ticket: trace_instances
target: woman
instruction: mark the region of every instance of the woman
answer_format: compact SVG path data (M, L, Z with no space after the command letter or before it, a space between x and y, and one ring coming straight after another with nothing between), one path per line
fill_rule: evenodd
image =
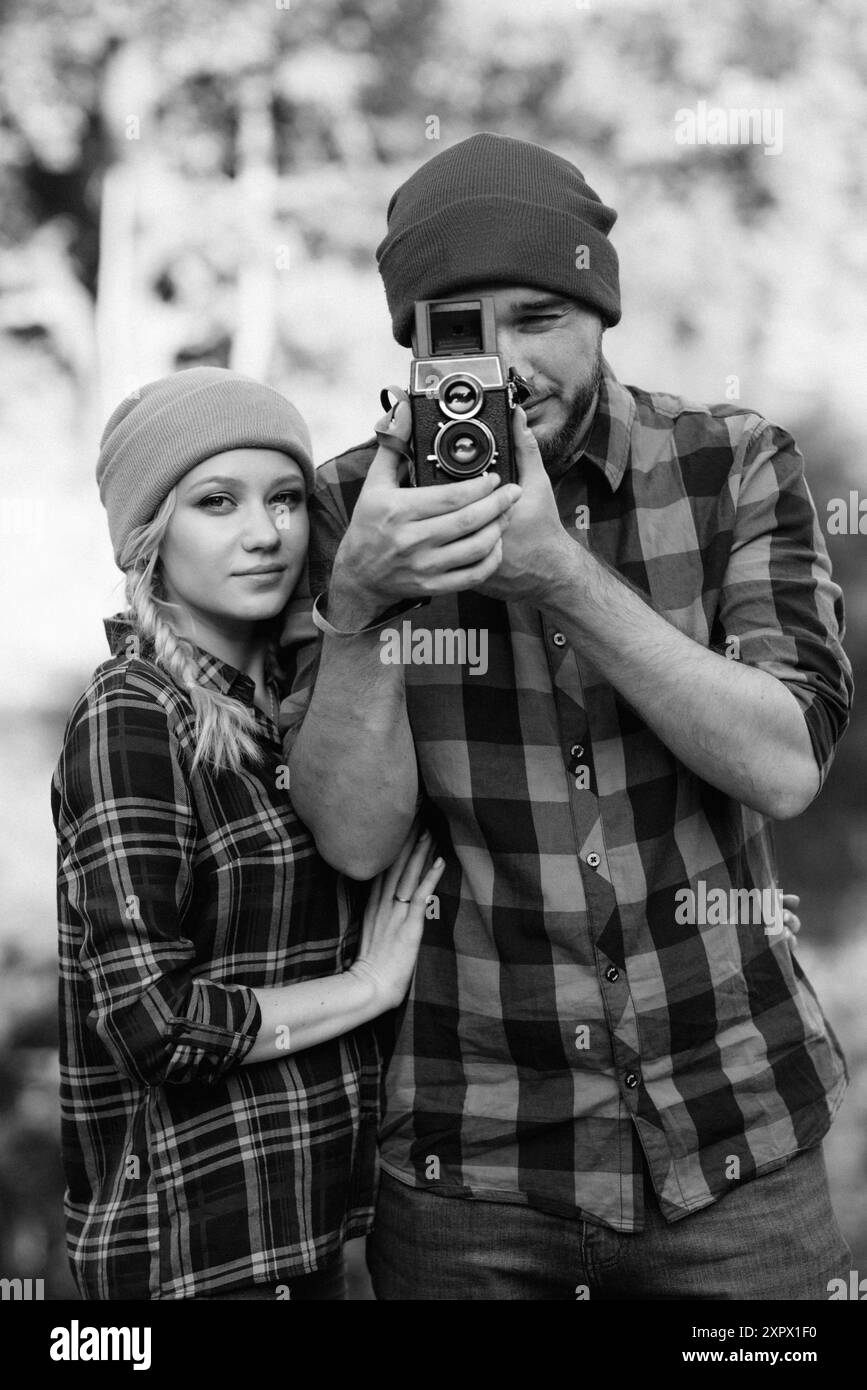
M290 801L275 717L289 676L277 663L273 645L305 572L308 497L313 481L309 436L299 413L275 391L221 368L196 368L150 384L120 404L105 427L97 473L117 562L126 575L128 614L107 624L113 657L100 666L70 715L51 794L59 849L62 1131L69 1252L79 1291L88 1299L344 1298L342 1243L370 1229L375 1183L378 1065L369 1021L404 998L413 968L427 900L443 870L426 835L408 841L394 865L373 884L359 942L349 933L349 886L322 861Z

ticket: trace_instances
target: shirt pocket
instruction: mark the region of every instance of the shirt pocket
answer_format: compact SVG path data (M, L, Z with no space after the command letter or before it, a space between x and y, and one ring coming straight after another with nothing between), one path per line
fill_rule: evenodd
M198 894L199 926L197 945L199 952L198 971L221 983L237 983L262 986L273 982L280 975L282 957L289 948L294 883L294 862L282 845L272 850L246 855L212 866Z

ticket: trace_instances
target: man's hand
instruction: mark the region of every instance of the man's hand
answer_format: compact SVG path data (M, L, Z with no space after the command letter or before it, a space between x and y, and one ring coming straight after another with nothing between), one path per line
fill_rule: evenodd
M328 618L337 627L349 629L370 621L395 602L482 587L498 568L503 556L502 538L523 490L517 484L501 485L499 477L489 473L472 480L418 488L401 488L399 478L399 461L393 449L381 446L372 462L349 525L335 558L328 600ZM410 405L401 400L391 421L381 422L397 439L408 440L411 430Z
M521 494L510 514L508 535L504 537L502 561L492 575L474 586L489 596L506 600L526 600L541 604L556 578L564 572L564 564L574 557L574 545L563 528L550 480L545 470L536 440L528 424L524 410L519 405L513 413L513 432Z

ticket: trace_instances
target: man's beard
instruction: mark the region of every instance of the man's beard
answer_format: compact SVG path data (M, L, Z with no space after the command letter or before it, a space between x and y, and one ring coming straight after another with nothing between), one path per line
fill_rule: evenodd
M548 466L570 457L575 451L587 424L585 417L593 403L600 385L602 373L601 331L589 380L578 387L571 401L567 417L562 426L551 435L539 441L539 449L544 464Z

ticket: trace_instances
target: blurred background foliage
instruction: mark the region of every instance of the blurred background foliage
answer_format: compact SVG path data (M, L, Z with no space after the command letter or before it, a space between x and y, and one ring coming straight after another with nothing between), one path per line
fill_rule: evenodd
M605 344L620 379L710 401L733 396L786 425L801 443L820 517L833 497L864 499L867 224L867 26L860 0L730 0L724 7L664 0L203 0L189 7L159 0L0 0L0 525L4 558L0 770L4 796L0 1000L0 1275L46 1278L48 1298L72 1295L63 1249L56 1085L54 850L47 791L67 709L104 653L100 617L121 605L92 471L107 412L136 384L198 361L230 365L274 383L294 400L311 424L319 461L370 434L381 384L406 378L406 355L394 345L373 257L391 192L422 160L480 128L536 140L573 159L620 217L613 235L622 263L624 319ZM834 1199L858 1269L867 1270L867 944L866 721L859 706L820 801L778 833L783 888L802 894L801 957L848 1055L854 1082L827 1145ZM675 114L702 101L725 108L770 108L782 115L782 150L768 155L759 145L678 145ZM858 677L867 674L867 535L828 536L836 574L846 593L849 649ZM353 1294L369 1297L355 1250Z

